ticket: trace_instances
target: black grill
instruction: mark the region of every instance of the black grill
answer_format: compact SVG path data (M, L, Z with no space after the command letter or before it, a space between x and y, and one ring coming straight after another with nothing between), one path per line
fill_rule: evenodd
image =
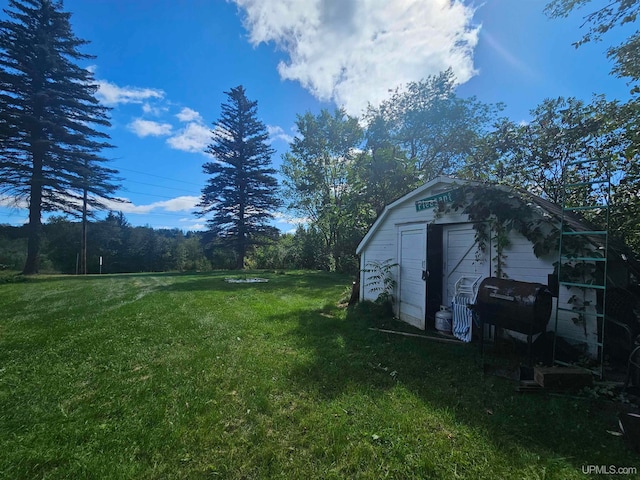
M484 340L484 324L490 324L521 333L526 334L528 338L528 355L531 364L531 341L534 334L545 332L552 311L552 293L546 285L506 279L487 278L482 281L479 287L475 305L471 306L475 313L480 325L480 343L482 351Z

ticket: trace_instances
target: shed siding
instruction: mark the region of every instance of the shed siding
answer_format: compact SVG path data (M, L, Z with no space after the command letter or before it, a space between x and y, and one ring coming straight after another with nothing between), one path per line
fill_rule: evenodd
M558 259L550 256L539 258L534 255L532 243L521 234L512 230L509 237L510 243L509 247L505 249L504 270L508 278L526 282L548 284L548 275L553 273L554 269L553 263ZM496 274L494 264L492 274ZM495 256L495 252L492 252L492 256Z
M459 224L461 233L466 225L471 226L466 215L456 213L436 218L434 209L416 210L415 201L442 191L443 184L435 184L433 189L420 189L393 206L378 224L361 252L361 270L367 269L371 262L398 263L398 231L401 226L415 224ZM510 232L510 246L505 249L505 254L503 270L507 277L514 280L544 284L548 284L548 275L554 272L553 263L558 260L554 254L539 258L535 256L531 242L518 232ZM597 321L593 314L587 316L586 326L574 321L576 315L570 312L560 312L558 316L558 333L571 339L594 342L597 337ZM485 263L474 263L476 256L475 250L467 255L458 266L460 272L485 276L496 275L495 264L491 259L496 255L490 243L488 251L484 253ZM554 306L547 330L554 330L556 322L556 304L566 308L571 308L570 297L575 294L583 295L580 289L560 287L560 299L554 299ZM372 289L367 273L363 272L361 276L361 298L365 300L375 300L379 292ZM449 246L445 240L443 258L447 258L447 249L457 249L461 255L467 246L461 245L469 239L462 235ZM443 299L449 300L451 287L443 277ZM595 306L595 296L590 291L587 299ZM444 266L443 275L447 277L448 271L451 266ZM398 282L398 269L394 268L394 280ZM453 225L444 229L445 237L447 231L457 227ZM449 259L457 256L451 251ZM595 307L590 307L591 313L595 312ZM444 188L454 188L453 184ZM397 299L398 292L393 292Z
M429 209L417 212L415 201L430 194L424 193L409 198L394 208L378 226L372 237L367 244L361 255L361 270L367 269L373 262L385 262L398 263L397 248L398 229L400 225L439 223L456 223L468 221L468 217L464 215L450 215L435 219L435 209ZM365 300L376 300L379 291L372 291L368 274L363 271L361 279L361 298ZM394 268L394 280L398 283L398 270ZM399 292L393 292L396 296Z
M478 252L477 243L475 239L475 231L471 222L446 226L443 232L444 237L443 268L443 296L444 304L450 306L454 299L456 283L462 276L482 279L488 277L490 273L490 269L487 252Z

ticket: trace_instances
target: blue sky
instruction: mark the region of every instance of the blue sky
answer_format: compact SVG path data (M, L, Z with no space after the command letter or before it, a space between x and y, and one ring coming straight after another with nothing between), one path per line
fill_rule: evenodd
M568 19L548 19L543 12L545 0L487 0L476 3L440 0L64 0L65 10L72 12L72 26L77 36L92 42L82 50L98 57L85 65L93 70L100 87L98 97L112 109L111 143L117 147L104 153L124 179L118 196L130 202L119 206L131 224L159 228L202 229L205 221L192 213L206 179L202 169L211 129L226 98L223 92L242 83L250 99L257 100L260 119L268 126L275 150L274 165L277 170L294 132L295 115L343 105L351 115L359 115L369 101L374 104L386 98L389 90L452 67L460 82L459 96L474 95L486 103L505 102L505 114L514 121L528 121L529 111L546 98L574 96L588 101L594 93L605 93L609 99L628 99L626 82L609 75L611 65L604 53L608 44L617 42L625 32L616 32L604 43L593 43L576 49L570 44L581 37L582 12ZM27 210L6 206L8 200L0 198L0 224L20 225L26 221ZM295 213L278 212L277 226L285 232L295 227Z

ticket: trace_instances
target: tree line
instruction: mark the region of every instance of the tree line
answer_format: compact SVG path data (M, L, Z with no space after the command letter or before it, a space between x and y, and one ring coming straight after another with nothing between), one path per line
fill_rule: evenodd
M122 214L112 212L103 220L89 220L117 190L117 172L107 167L100 151L111 147L102 128L109 125L107 109L96 101L93 74L73 63L90 57L77 49L87 43L74 37L61 3L50 0L10 0L9 20L0 23L0 151L0 193L28 201L29 208L24 273L36 273L44 239L50 265L66 272L74 267L84 273L95 270L95 255L111 258L112 271L144 271L219 268L317 268L355 273L358 268L355 247L386 205L439 174L471 180L500 183L524 189L558 203L561 199L564 167L577 160L596 159L597 173L611 172L613 180L611 231L640 253L640 171L637 163L639 103L635 96L625 104L595 94L589 103L573 97L547 99L533 108L528 123L517 122L503 116L504 106L457 96L455 75L449 70L400 87L379 105L371 105L359 119L339 108L297 115L295 136L282 159L280 187L266 127L258 118L257 102L249 99L243 86L231 88L211 131L210 158L202 167L208 178L202 192L197 214L207 219L207 232L186 233L129 226ZM635 19L639 1L613 3L586 18L592 29L578 44L600 37L609 29ZM638 91L637 35L607 53L615 61L614 74L630 79L633 93ZM293 234L282 234L272 226L274 213L283 206L306 220ZM561 17L590 2L554 0L546 8L551 17ZM77 222L57 217L42 225L42 212L63 212L76 217ZM603 193L588 189L577 193L596 202ZM588 173L577 171L575 181Z
M132 226L122 213L109 212L104 220L89 221L87 232L87 274L95 274L153 272L204 272L216 269L235 269L238 263L236 251L219 238L211 242L206 239L207 233L198 231L184 232L179 229L155 229L148 226ZM245 266L254 269L264 269L278 271L292 269L329 270L328 256L323 254L323 241L320 234L312 227L300 227L295 233L277 234L253 249L245 259ZM77 274L82 272L80 265L82 230L82 222L63 216L53 216L42 226L40 269L43 273ZM0 225L0 270L20 270L25 263L27 252L27 234L25 226Z

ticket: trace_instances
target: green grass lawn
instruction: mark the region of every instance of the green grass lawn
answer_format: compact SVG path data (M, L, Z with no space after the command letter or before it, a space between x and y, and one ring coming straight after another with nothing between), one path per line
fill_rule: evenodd
M228 273L187 275L111 275L84 277L40 277L17 283L0 283L0 478L144 479L149 478L327 479L358 478L583 479L582 467L588 465L640 466L640 458L606 430L617 430L617 410L601 403L575 398L517 393L509 380L482 375L475 346L445 345L370 331L366 321L335 305L351 281L343 276L312 272L289 272L285 275L262 274L270 283L230 284L223 281Z

